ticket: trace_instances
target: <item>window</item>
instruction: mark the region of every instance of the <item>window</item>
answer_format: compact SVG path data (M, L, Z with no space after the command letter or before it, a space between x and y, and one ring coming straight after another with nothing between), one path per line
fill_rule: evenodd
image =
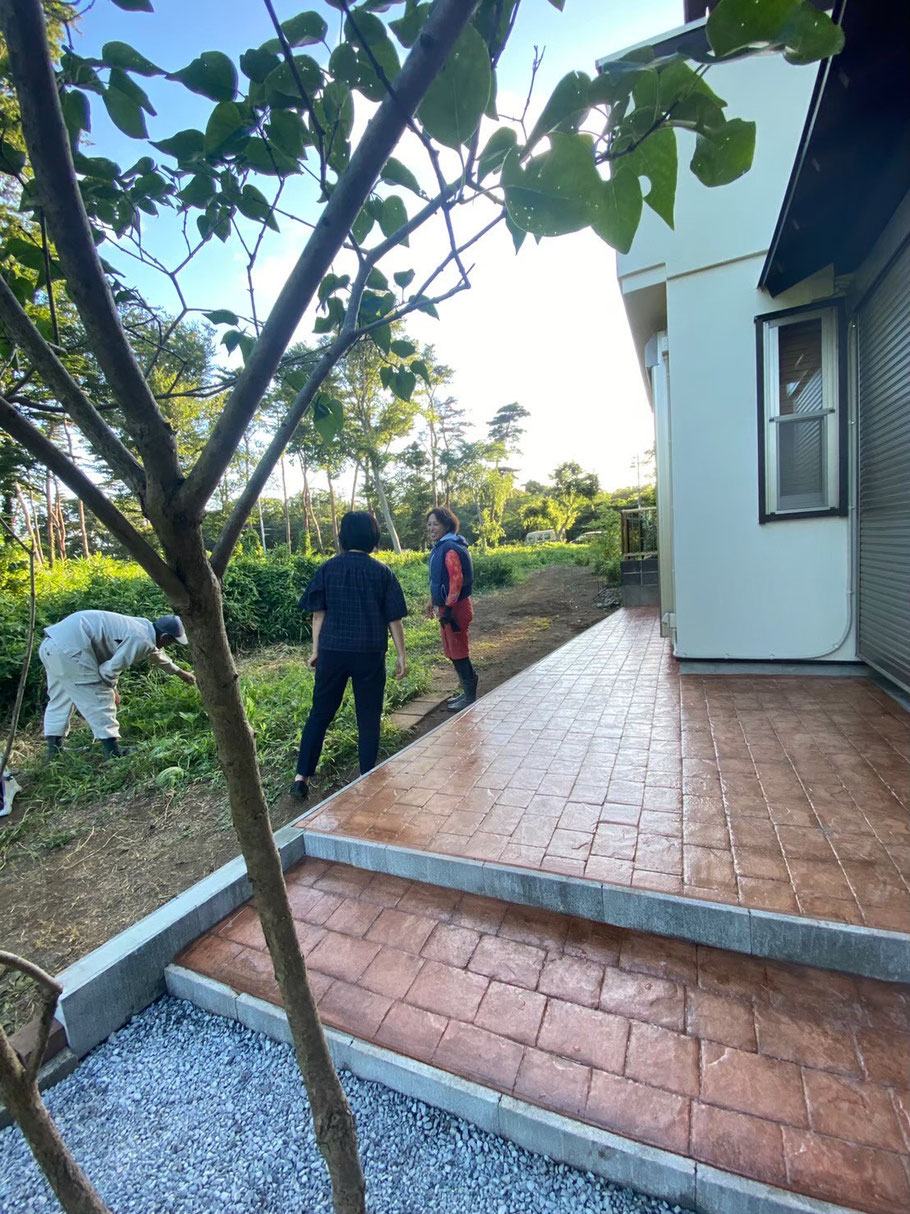
M757 318L759 390L760 521L846 513L846 479L843 468L844 444L842 399L842 311L838 304L809 307Z

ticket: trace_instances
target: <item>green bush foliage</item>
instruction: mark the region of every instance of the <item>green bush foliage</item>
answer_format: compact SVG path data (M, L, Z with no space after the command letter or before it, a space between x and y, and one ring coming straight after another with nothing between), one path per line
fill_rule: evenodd
M310 639L310 620L296 604L322 559L279 550L268 555L239 555L230 565L224 580L224 610L227 633L234 651L241 653L280 643L302 645ZM75 611L89 609L109 610L152 619L170 609L164 596L137 564L97 555L37 571L36 651L45 627ZM28 564L13 555L0 560L0 716L8 715L19 679L24 652L28 617ZM534 568L582 559L588 550L561 544L532 546L507 546L490 553L474 552L475 592L481 594L514 584ZM402 585L412 618L409 622L409 647L418 641L417 629L427 597L427 553L377 554L394 570ZM36 653L31 666L23 719L35 714L43 703L43 671ZM163 695L170 696L183 685L167 679ZM426 636L439 643L433 624ZM123 717L124 727L130 723L127 715Z

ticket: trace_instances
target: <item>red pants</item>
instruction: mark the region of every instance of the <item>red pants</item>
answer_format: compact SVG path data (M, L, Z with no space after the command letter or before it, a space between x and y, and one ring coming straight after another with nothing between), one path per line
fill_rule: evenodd
M450 660L463 659L469 657L469 626L474 614L471 599L467 598L457 602L451 609L452 615L460 631L454 632L452 628L446 625L441 627L443 649L446 657ZM437 613L441 616L443 608L439 608Z

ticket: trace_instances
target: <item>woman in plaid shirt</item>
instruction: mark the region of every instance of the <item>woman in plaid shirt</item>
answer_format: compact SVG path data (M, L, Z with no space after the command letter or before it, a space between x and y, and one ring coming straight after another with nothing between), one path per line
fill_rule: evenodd
M315 673L312 707L302 734L296 776L290 794L297 799L307 799L309 780L315 774L326 732L339 708L349 679L352 683L358 729L358 750L361 775L376 766L385 681L388 637L391 632L397 655L395 677L399 681L406 675L406 655L402 620L408 613L403 593L393 572L370 556L378 545L381 532L373 515L366 512L347 512L340 523L339 538L342 553L321 565L299 601L300 608L313 614L312 650L308 665Z

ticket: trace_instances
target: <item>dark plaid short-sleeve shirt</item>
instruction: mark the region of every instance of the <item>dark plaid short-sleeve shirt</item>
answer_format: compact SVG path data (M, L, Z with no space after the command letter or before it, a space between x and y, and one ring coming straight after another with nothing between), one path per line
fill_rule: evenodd
M347 652L373 652L386 650L388 643L388 624L409 614L398 579L386 566L365 553L347 552L329 560L320 566L299 602L300 608L308 612L325 611L326 615L319 639L319 650Z

